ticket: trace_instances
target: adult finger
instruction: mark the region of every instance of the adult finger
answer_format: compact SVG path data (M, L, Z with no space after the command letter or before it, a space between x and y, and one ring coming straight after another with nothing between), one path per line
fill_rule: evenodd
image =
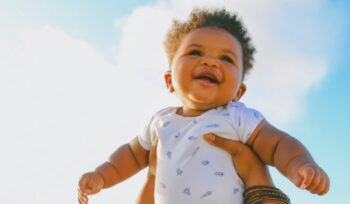
M204 139L209 143L228 152L233 155L240 153L243 150L244 146L243 144L237 141L230 140L222 137L217 136L212 133L209 133L204 135Z

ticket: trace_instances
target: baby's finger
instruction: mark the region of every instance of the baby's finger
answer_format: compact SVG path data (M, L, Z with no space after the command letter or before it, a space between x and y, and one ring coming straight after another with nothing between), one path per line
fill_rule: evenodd
M328 193L330 186L330 181L327 175L326 176L326 183L325 187L321 192L319 195L323 195L327 193Z
M78 197L79 204L87 204L87 202L85 198L83 197Z
M94 194L99 192L102 189L103 185L104 184L101 184L99 180L98 181L96 177L91 179L90 179L87 185L87 187L84 191L85 194L88 195Z
M328 176L324 173L324 174L321 180L319 187L316 190L315 188L315 192L319 195L323 195L328 192L329 188L329 180Z
M315 170L310 167L305 167L307 168L303 168L303 169L298 171L298 174L303 178L300 186L299 187L303 189L307 189L312 182L313 179L315 175Z
M88 203L88 199L87 194L81 191L82 190L78 188L78 198L79 204L87 204Z
M317 192L317 190L320 186L320 184L322 176L322 172L316 172L316 173L312 181L308 187L307 186L307 191L308 189L311 193L316 194Z
M240 152L244 146L244 145L237 141L234 141L217 136L211 133L209 133L204 135L204 139L209 143L226 151L233 155L234 155Z
M319 184L316 188L311 190L311 192L315 194L322 195L322 193L326 187L327 183L328 182L324 179L322 179Z
M80 188L83 193L86 189L88 183L90 179L91 178L87 175L89 174L85 174L80 178L79 182L78 186L79 184L79 190Z
M79 204L88 204L88 198L84 198L80 197L79 200Z

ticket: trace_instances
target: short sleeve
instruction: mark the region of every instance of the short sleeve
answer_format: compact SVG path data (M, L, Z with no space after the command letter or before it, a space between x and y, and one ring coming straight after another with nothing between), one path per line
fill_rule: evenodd
M155 116L154 115L151 119L146 125L144 129L142 134L138 136L138 140L140 144L144 149L149 150L150 150L151 146L151 134L152 130L151 129L151 125L154 120Z
M164 109L163 109L154 114L150 120L146 125L142 134L138 136L138 140L140 144L144 149L149 150L150 150L152 143L152 134L159 119L163 116L176 111L176 108L174 107L169 107Z
M234 127L237 131L239 135L240 141L246 143L249 139L251 135L260 123L264 118L264 117L259 111L249 108L246 107L243 103L239 102L231 102L228 107L230 112L231 118L232 118Z

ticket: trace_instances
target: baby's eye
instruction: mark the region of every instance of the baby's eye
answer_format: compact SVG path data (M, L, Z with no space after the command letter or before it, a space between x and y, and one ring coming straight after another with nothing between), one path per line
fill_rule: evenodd
M197 56L202 56L202 52L198 50L192 50L187 54Z
M226 55L223 56L222 55L220 59L224 61L228 62L232 64L234 62L232 58Z

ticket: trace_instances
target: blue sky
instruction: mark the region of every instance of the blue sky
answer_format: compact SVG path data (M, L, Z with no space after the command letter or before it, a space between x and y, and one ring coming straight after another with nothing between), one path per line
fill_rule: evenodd
M95 1L19 1L0 0L0 158L2 165L0 172L0 203L74 203L76 199L76 187L80 175L102 163L115 148L128 141L142 131L144 124L154 112L165 106L178 105L176 97L168 94L162 80L162 74L168 65L162 48L162 41L166 30L173 17L185 18L193 6L224 6L239 13L245 22L258 50L254 69L247 79L248 92L242 99L246 104L261 111L270 122L299 139L310 151L315 159L327 172L331 179L331 190L327 195L320 197L298 189L276 171L272 170L275 184L286 192L292 199L293 203L313 203L318 204L347 203L346 194L350 180L347 174L350 170L350 159L346 156L350 141L347 137L350 130L348 123L350 98L350 79L350 41L349 2L324 0L290 1L260 1L220 0L216 1L196 0L150 1L146 0L116 1L106 1L102 3ZM134 177L91 198L94 203L133 203L146 175L144 171Z

